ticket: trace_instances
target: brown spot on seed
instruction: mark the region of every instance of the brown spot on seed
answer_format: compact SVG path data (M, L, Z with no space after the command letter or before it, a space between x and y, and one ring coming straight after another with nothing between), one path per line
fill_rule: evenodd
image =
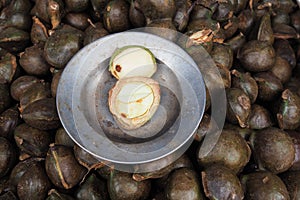
M119 72L120 72L122 68L121 67L120 65L116 65L116 71Z
M121 116L125 118L127 118L127 115L123 113L121 113Z
M143 99L139 99L135 101L138 103L142 103Z

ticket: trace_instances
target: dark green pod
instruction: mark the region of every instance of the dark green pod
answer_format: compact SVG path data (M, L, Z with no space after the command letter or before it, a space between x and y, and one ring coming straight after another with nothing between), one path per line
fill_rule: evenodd
M29 200L43 200L46 198L48 191L51 187L51 184L45 172L45 170L43 166L40 162L34 162L30 167L22 176L19 180L18 184L17 185L17 192L18 196L20 199Z
M250 200L262 200L271 199L290 200L290 197L286 187L282 180L277 176L269 172L265 171L258 171L260 172L255 172L245 175L241 178L241 181L245 189L245 199Z
M43 50L42 46L35 45L25 49L25 52L20 55L20 60L19 60L21 67L25 70L27 74L32 75L41 76L48 75L50 72L50 66L46 61L43 54Z
M214 13L213 14L212 18L218 21L224 21L229 19L233 13L232 13L234 8L233 7L232 3L230 2L232 1L225 1L227 2L223 1L225 2L221 1L223 2L218 2L218 5Z
M272 28L271 22L271 18L269 13L268 13L264 15L261 20L257 35L257 40L260 41L266 42L272 45L274 41L273 29Z
M69 12L83 12L88 9L89 4L89 0L64 0L66 9Z
M48 130L58 128L60 125L60 121L57 112L55 100L54 98L45 98L36 101L30 104L25 108L21 114L21 116L26 123L35 128L37 128L41 130Z
M103 23L106 30L111 33L124 31L129 29L130 27L129 14L129 6L125 0L112 0L106 5L103 16Z
M12 102L9 91L9 86L6 84L1 84L0 82L0 113L1 113L7 109L11 104L11 100Z
M61 128L57 129L55 136L55 144L62 145L69 147L70 147L74 148L73 147L75 144L73 140L72 140L64 129L65 128Z
M239 22L238 26L240 31L244 34L248 34L250 32L252 25L253 27L254 21L254 13L249 9L245 9L247 10L242 10L240 14L238 16Z
M15 163L17 155L17 153L14 146L6 139L2 137L0 137L0 150L1 154L0 161L0 176L1 178L7 174L13 167Z
M233 53L230 47L231 46L229 46L222 44L214 43L212 51L210 54L212 57L217 66L222 66L228 69L229 69L232 67L233 61Z
M51 97L50 84L46 82L40 82L33 84L32 87L28 88L22 95L20 98L20 102L19 107L20 112L22 113L25 108L32 103L41 99L48 98L50 98Z
M156 171L143 173L139 173L133 174L133 179L137 181L142 181L148 179L152 179L161 178L168 175L170 172L176 169L185 167L186 168L193 168L193 166L187 155L183 154L182 156L175 161L169 165L163 168Z
M167 18L173 18L176 12L176 5L174 0L166 0L168 1L162 0L137 0L136 3L138 9L142 11L142 12L147 19L147 21L153 21L162 19Z
M257 81L258 89L258 98L263 101L270 101L275 99L279 96L283 89L283 86L281 82L273 73L269 72L261 72L254 75L254 79Z
M283 129L290 129L292 130L297 128L300 124L300 97L296 94L288 89L287 89L282 92L280 104L279 108L279 112L277 114L277 120L280 128Z
M45 131L30 127L30 126L24 123L16 127L15 131L14 132L14 136L17 146L24 152L35 157L45 157L49 147L51 140L50 134Z
M83 12L79 13L69 12L71 13L65 14L67 15L63 18L63 22L67 23L67 24L72 26L78 29L83 31L90 25L89 20L89 15Z
M86 45L91 43L96 40L109 34L107 30L104 27L103 29L103 24L100 22L98 22L93 25L90 25L87 29L86 27L85 33L84 40L83 44Z
M178 31L184 31L188 23L189 19L190 11L192 7L191 2L190 0L175 0L175 4L177 9L173 20L175 26Z
M76 191L75 194L76 199L79 200L89 200L91 199L104 200L108 199L108 194L106 182L98 178L97 178L95 174L91 174L79 187Z
M31 87L36 83L40 82L40 81L37 77L33 76L25 75L24 76L20 76L20 77L13 81L10 87L10 93L13 99L17 101L20 101L20 97Z
M300 10L298 10L296 11L290 15L290 18L292 26L299 32L300 32Z
M271 70L271 71L281 82L283 84L287 83L290 79L292 75L292 69L290 65L287 60L284 59L278 56L276 56L275 64Z
M48 198L47 196L46 200L74 200L74 198L69 195L61 193L54 189L51 189L48 193Z
M77 145L74 145L73 149L74 153L74 155L79 164L80 164L85 167L89 170L93 169L97 169L99 167L103 166L104 164L100 163L102 162L91 154L87 152L83 149Z
M270 112L265 108L264 107L257 104L253 104L252 107L248 122L249 128L254 129L261 129L265 128L270 127L273 125Z
M300 199L300 171L296 171L292 172L286 172L280 175L280 177L285 184L288 191L290 195L290 199L293 200L295 200Z
M20 181L22 177L26 172L31 170L32 166L36 164L36 163L41 161L41 159L39 158L30 158L23 161L18 162L14 167L11 172L9 178L9 182L11 186L13 191L15 191L17 190L17 186Z
M44 44L48 38L49 37L48 33L48 29L38 18L34 16L32 19L33 19L33 22L30 33L31 42L34 44L38 44L40 43Z
M211 165L211 166L207 168L203 171L201 172L202 178L202 182L205 194L209 199L228 200L226 199L236 200L240 200L244 198L244 194L241 183L235 173L233 172L229 169L224 166L220 165Z
M241 33L237 35L226 41L226 45L227 43L231 48L234 53L234 55L236 55L240 48L241 50L242 46L246 43L246 38L244 34Z
M1 48L0 49L0 83L11 83L15 75L17 67L17 63L16 56L13 55L5 50Z
M65 14L64 2L61 0L45 0L43 1L37 1L32 9L30 14L34 16L36 16L44 22L48 23L46 24L51 24L53 29L57 28L61 22L61 20Z
M136 8L136 4L135 1L131 1L129 12L129 18L131 23L133 27L137 28L142 27L146 25L146 19L144 15L140 10Z
M277 56L279 56L288 61L291 67L294 68L295 68L297 62L295 53L293 49L288 40L282 39L276 39L273 46L275 50Z
M64 26L64 27L60 29L55 31L47 40L44 47L44 55L47 62L51 65L59 69L64 68L68 61L81 49L83 41L83 33L77 29L69 26Z
M240 61L245 69L252 72L257 72L266 71L272 68L275 62L275 56L276 56L274 48L267 42L255 40L252 40L243 45L243 47L241 48L237 57Z
M19 123L20 121L18 109L15 107L11 107L0 114L0 137L4 137L10 140L13 138L13 132L16 127Z
M265 129L252 133L250 140L253 151L253 154L256 161L261 169L266 169L276 174L283 172L289 169L292 165L294 161L295 157L295 151L294 144L291 137L284 131L273 127Z
M111 174L109 179L107 183L108 185L109 197L110 195L111 200L129 200L127 199L136 200L142 200L146 199L149 195L151 188L151 184L150 180L139 181L139 182L132 179L132 174L118 171L114 170Z
M11 191L7 191L9 192L2 193L0 196L0 200L18 200L17 196Z
M226 88L227 100L227 108L226 119L230 122L235 124L239 124L242 128L247 127L247 123L251 110L251 104L250 99L246 93L241 89L237 88L228 88L227 90Z
M30 43L30 37L29 33L23 30L13 27L8 27L3 30L2 31L0 37L0 47L7 50L7 51L17 53L23 51Z
M250 100L252 104L255 102L258 95L258 87L257 83L250 73L243 73L236 70L232 70L232 87L239 88L243 90L249 97Z
M84 176L87 172L87 170L76 161L75 157L71 148L60 145L54 145L50 147L46 157L45 166L47 174L53 184L57 187L64 189L68 189L72 188L80 182L84 177Z
M291 137L294 144L295 152L295 158L291 167L290 169L289 167L289 171L299 171L300 169L300 133L297 131L287 131L288 135Z
M200 185L197 173L194 171L190 169L186 168L181 168L176 170L168 177L167 184L165 190L165 194L167 199L170 200L180 200L185 199L194 200L204 200L203 194L202 194Z
M195 137L194 138L195 140L200 142L205 136L206 135L214 133L218 130L218 126L216 122L210 115L206 114L204 114L201 121L199 126L196 131Z
M201 144L197 153L198 163L202 166L206 168L214 164L218 164L223 165L227 167L236 173L240 172L243 168L248 162L250 158L251 152L250 148L245 140L237 131L228 129L223 129L221 134L219 138L216 138L217 142L211 151L205 155L200 155Z

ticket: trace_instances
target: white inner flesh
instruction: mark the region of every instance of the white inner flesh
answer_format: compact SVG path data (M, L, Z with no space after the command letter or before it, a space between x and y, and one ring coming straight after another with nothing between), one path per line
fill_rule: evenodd
M123 86L118 94L116 98L117 110L121 115L122 116L128 118L135 118L141 116L147 112L149 110L153 103L154 99L154 95L152 89L147 84L140 82L131 82L133 83L128 83Z
M146 50L142 48L136 47L132 47L124 50L115 57L113 61L113 65L114 71L118 74L119 78L128 77L141 76L146 77L150 77L155 73L156 69L156 63L154 63L152 55ZM117 65L121 66L121 70L119 73L117 70Z

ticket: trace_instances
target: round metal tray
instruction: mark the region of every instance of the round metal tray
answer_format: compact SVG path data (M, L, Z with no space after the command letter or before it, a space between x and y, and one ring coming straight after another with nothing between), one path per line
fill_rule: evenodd
M62 124L69 135L78 145L101 160L117 169L130 172L142 172L156 170L168 164L176 159L186 150L193 140L193 135L201 120L205 106L205 86L200 71L191 57L177 45L170 41L149 33L130 31L109 35L90 44L79 51L69 62L63 72L57 89L57 108ZM107 100L109 89L117 82L108 71L108 65L110 57L116 49L128 45L139 45L149 48L157 59L158 65L158 70L152 78L159 82L161 89L161 103L153 118L142 127L132 131L125 131L118 128L108 108Z

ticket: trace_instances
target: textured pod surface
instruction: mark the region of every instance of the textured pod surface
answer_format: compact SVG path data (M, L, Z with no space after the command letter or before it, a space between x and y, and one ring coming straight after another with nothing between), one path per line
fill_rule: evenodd
M77 145L74 145L73 152L74 150L74 155L77 161L83 166L90 170L91 169L103 166L105 164L103 164L95 157Z
M45 157L48 150L50 142L51 144L51 139L50 134L45 131L30 127L30 126L24 123L16 127L15 131L14 132L14 137L17 145L21 150L30 155L37 157Z
M238 123L242 128L247 127L247 123L251 110L251 104L250 99L246 93L241 89L237 88L229 88L226 90L227 100L227 108L226 119L232 123L236 124Z
M71 148L60 145L55 145L50 147L46 157L45 165L47 174L53 184L59 188L68 189L72 188L82 180L87 171L86 169L77 162L74 156L73 152Z
M15 56L8 52L3 49L0 48L0 83L11 83L15 74L17 67L17 61Z
M283 84L289 81L292 75L292 69L290 65L287 60L284 59L278 56L276 56L275 64L271 70L271 71L282 83Z
M197 175L196 172L190 169L186 168L181 168L176 170L170 174L166 188L166 198L170 200L182 200L186 199L193 200L203 200L204 198L202 193L201 193L199 180Z
M20 112L24 112L23 111L26 107L32 103L41 99L48 98L52 97L51 96L50 88L50 84L46 82L42 82L42 83L39 82L34 84L33 83L32 87L28 88L22 95L20 98L19 108Z
M73 200L75 199L71 196L63 193L61 193L54 189L51 189L48 193L48 198L47 196L46 200Z
M277 128L273 127L261 130L252 134L250 138L254 156L259 165L262 169L266 169L276 174L283 172L289 169L292 165L295 158L295 150L293 142L291 137L284 131Z
M241 171L248 162L250 158L251 151L248 145L242 136L237 132L233 130L223 129L218 141L211 151L207 155L201 156L197 151L197 157L198 161L201 166L208 167L214 163L226 166L233 171L237 173Z
M104 26L110 33L124 31L129 29L130 27L129 14L129 6L125 0L114 0L109 2L106 6L103 16L103 22Z
M46 174L45 170L43 166L40 162L34 162L30 167L22 176L19 181L17 185L17 193L19 198L24 200L29 199L39 200L43 200L46 198L48 191L51 187L51 184Z
M211 55L217 66L220 65L228 69L230 69L232 67L233 61L233 53L230 47L225 45L219 44L214 44L211 54Z
M10 93L13 99L17 101L20 101L20 98L26 90L30 88L31 86L40 81L37 77L33 76L25 75L23 76L21 76L12 82L10 89Z
M51 98L45 98L36 101L30 104L25 108L21 114L21 116L26 123L33 127L37 128L41 130L48 130L58 128L60 125L60 121L57 112L55 101L55 99Z
M212 165L206 169L201 173L202 177L202 182L204 189L205 195L210 199L218 199L223 200L227 199L236 200L240 200L244 198L244 194L241 183L236 175L229 169L223 166L219 165Z
M187 155L184 154L174 162L167 166L163 168L156 171L144 173L136 173L132 176L134 180L138 181L142 181L147 179L151 179L160 178L167 176L171 171L181 168L193 168L193 166L190 160L187 156Z
M300 199L300 172L298 171L294 171L296 172L286 172L280 175L280 177L285 184L290 195L290 199L293 200Z
M86 200L91 199L104 200L108 199L108 193L106 185L106 182L98 178L97 178L95 174L91 174L85 181L84 183L80 185L80 187L76 190L75 195L76 199L79 200Z
M129 173L121 172L117 171L113 171L111 174L107 184L108 184L108 189L110 198L113 200L125 200L129 199L134 200L140 200L147 199L151 189L151 182L148 180L141 181L139 182L132 179L132 175Z
M290 169L289 167L289 171L295 171L300 170L300 136L299 132L295 131L289 131L287 132L290 137L291 137L294 144L295 152L295 158L291 167Z
M8 27L3 30L2 31L0 37L0 47L9 51L10 52L20 52L24 50L30 43L30 37L29 33L20 29L13 27Z
M277 120L280 128L283 129L296 129L300 124L300 97L296 94L292 92L288 89L287 89L282 92L280 105L279 110L277 114Z
M91 43L96 40L109 34L107 30L104 27L103 29L103 24L100 22L98 22L93 25L91 25L87 28L85 30L84 43L83 41L84 46Z
M75 143L74 142L69 136L65 130L64 128L59 128L56 130L55 139L55 144L63 145L69 147L74 147Z
M19 114L19 113L16 107L13 107L6 110L0 114L0 136L8 139L12 139L13 133L14 130L20 121Z
M259 200L274 199L289 200L290 198L289 194L285 185L281 179L277 176L269 172L265 171L266 172L263 171L259 172L254 172L247 175L244 175L241 180L242 183L246 189L245 194L245 199L250 200Z
M265 108L264 107L257 104L253 104L255 105L252 105L252 109L249 118L249 123L248 121L249 127L249 128L254 129L261 129L269 127L273 125L273 121L272 121L270 112Z
M270 101L278 97L282 91L283 90L283 86L281 82L273 73L267 72L261 72L254 75L254 79L257 81L258 89L258 98L263 101Z
M254 103L255 102L258 95L258 87L257 83L250 73L243 73L236 70L232 70L232 87L240 88L241 89L248 95L251 102L252 103Z
M83 36L81 32L77 29L69 27L65 27L54 32L47 40L45 44L44 51L44 55L47 62L53 66L57 68L64 68L67 63L77 52L82 46L83 40Z
M137 0L137 8L141 10L148 21L153 21L159 19L169 18L173 18L175 14L176 10L176 8L175 1L173 0L163 1L165 0Z
M15 163L16 159L17 153L13 145L6 139L2 137L0 137L0 150L1 154L0 161L0 176L1 178L5 175L11 170Z
M9 86L6 84L1 84L0 82L0 113L1 113L7 109L11 104L11 99L9 91Z
M28 74L33 75L40 76L47 75L50 71L50 66L46 61L43 54L43 49L41 46L35 45L25 49L25 52L22 54L21 55L19 62L22 67Z
M267 42L253 40L243 45L243 46L240 50L239 55L238 53L238 58L242 64L245 69L252 72L257 72L266 71L272 68L275 62L275 55L276 57L275 51L271 45Z

